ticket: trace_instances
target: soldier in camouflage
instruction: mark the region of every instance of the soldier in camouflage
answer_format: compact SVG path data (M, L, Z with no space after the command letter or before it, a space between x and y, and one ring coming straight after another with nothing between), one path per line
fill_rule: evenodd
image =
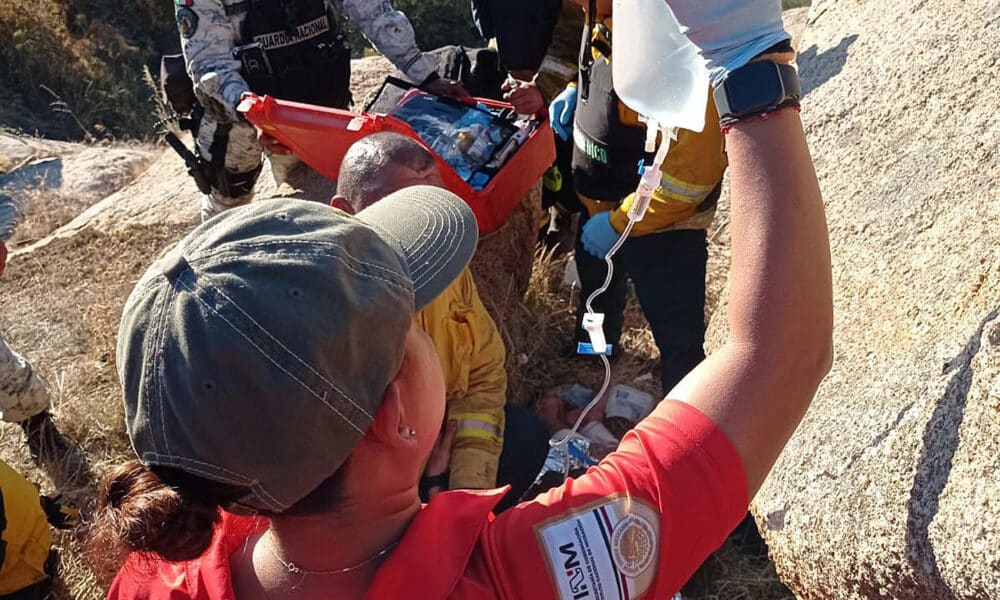
M5 340L0 335L0 420L11 423L18 423L25 432L31 453L37 460L44 446L52 447L56 430L52 424L48 410L50 406L50 397L49 390L45 382L24 357L11 349ZM0 275L2 275L6 264L7 250L4 242L0 238Z
M50 398L48 389L45 383L24 357L11 349L4 339L0 337L0 418L6 422L19 423L26 423L35 416L45 412L49 408Z
M338 28L336 15L343 15L411 80L438 94L464 95L459 85L437 77L436 62L417 47L412 26L403 13L394 10L389 0L175 0L182 49L196 94L205 111L195 132L197 154L206 162L212 189L202 203L203 220L228 208L251 202L254 185L262 167L262 151L268 153L276 181L281 182L296 160L266 136L259 141L256 130L235 111L243 92L265 93L289 100L340 108L349 107L350 53Z

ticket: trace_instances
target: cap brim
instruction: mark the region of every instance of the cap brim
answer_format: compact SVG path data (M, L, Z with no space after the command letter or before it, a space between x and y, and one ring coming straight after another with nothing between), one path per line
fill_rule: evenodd
M419 310L445 290L469 263L476 249L478 241L478 227L472 210L461 198L446 190L431 186L413 186L394 192L357 214L357 218L371 226L398 251L409 270L413 282L415 307Z

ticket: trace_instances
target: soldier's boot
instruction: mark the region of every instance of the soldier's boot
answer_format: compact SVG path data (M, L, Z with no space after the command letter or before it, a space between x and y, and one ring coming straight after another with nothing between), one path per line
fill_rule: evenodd
M65 489L89 484L91 477L88 464L80 449L59 431L48 411L45 411L19 423L26 435L28 448L34 462L47 471L58 489Z
M19 423L26 436L29 451L34 461L38 463L64 454L68 447L68 443L54 424L48 411L43 411Z

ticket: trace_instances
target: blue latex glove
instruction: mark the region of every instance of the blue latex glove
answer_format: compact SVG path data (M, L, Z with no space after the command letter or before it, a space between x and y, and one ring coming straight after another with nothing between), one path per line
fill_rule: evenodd
M602 212L591 217L584 225L581 237L582 245L587 252L596 257L603 259L607 253L620 237L620 233L616 231L610 221L610 212Z
M573 126L572 124L578 97L578 91L576 86L568 86L565 90L558 95L549 105L549 112L552 130L563 140L568 141Z
M784 30L781 14L781 0L717 0L710 2L703 0L666 0L685 33L706 60L710 72L712 84L717 86L732 71L747 64L750 60L771 46L790 37Z

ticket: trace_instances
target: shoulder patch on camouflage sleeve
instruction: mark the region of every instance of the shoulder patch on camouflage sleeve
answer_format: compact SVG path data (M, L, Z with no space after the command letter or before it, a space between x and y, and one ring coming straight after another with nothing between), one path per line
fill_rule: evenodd
M194 35L198 27L199 17L192 9L187 6L180 6L177 10L176 17L177 23L181 34L185 39L189 39ZM179 5L181 0L177 0Z

